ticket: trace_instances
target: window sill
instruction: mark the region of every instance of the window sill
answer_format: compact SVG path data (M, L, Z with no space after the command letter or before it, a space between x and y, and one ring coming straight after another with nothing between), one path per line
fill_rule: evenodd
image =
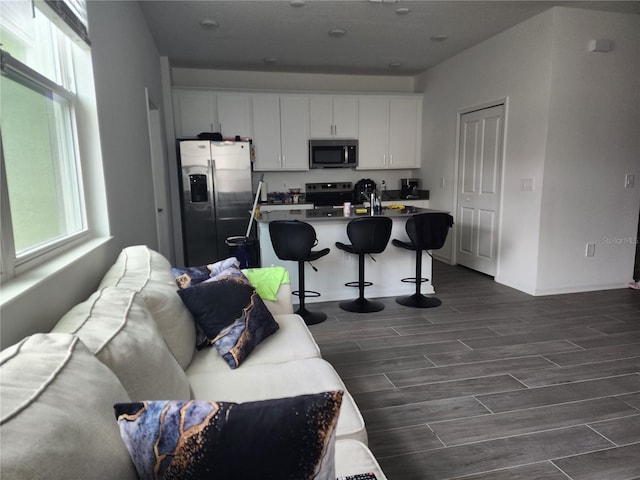
M45 262L40 265L2 283L0 287L0 307L3 307L27 294L33 289L44 283L54 276L58 273L71 266L86 256L98 251L102 247L106 245L111 241L112 237L99 237L84 242L54 258Z

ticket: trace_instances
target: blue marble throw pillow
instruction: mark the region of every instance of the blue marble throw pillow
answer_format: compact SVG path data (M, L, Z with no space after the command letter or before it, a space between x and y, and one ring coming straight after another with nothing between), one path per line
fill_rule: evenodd
M238 259L231 257L208 265L193 267L172 267L172 274L179 288L184 289L208 280L212 278L240 272Z
M210 278L211 272L207 266L202 266L198 267L186 267L182 268L174 267L171 270L176 283L180 289L184 289L200 283Z
M238 270L238 274L221 276L214 281L203 282L192 287L177 292L191 313L198 327L198 348L213 344L231 368L237 368L259 343L278 330L279 326L266 306L246 277Z
M241 316L230 325L224 328L212 341L214 347L232 369L238 368L260 342L277 331L279 326L255 289L252 293L250 302L243 310Z
M215 478L241 480L335 480L335 432L343 391L334 391L286 398L243 403L190 401L155 401L115 404L114 409L122 438L129 452L141 480L202 480Z

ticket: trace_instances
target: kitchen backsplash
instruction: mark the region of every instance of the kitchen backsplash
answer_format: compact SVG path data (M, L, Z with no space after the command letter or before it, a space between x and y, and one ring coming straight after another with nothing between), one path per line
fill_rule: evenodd
M257 186L261 176L264 173L263 185L262 189L268 192L287 192L293 188L300 188L303 192L306 183L321 182L328 182L349 181L355 184L359 179L366 178L373 180L381 189L383 179L388 190L400 190L400 179L410 177L420 177L419 170L414 169L400 170L365 170L361 171L346 169L322 169L301 172L253 172L254 185Z

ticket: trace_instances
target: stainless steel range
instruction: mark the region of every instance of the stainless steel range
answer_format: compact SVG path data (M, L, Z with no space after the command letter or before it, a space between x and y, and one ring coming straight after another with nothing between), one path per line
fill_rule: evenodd
M314 207L323 206L341 206L345 202L353 202L353 186L352 182L335 182L331 183L305 183L305 201L309 203L314 203Z

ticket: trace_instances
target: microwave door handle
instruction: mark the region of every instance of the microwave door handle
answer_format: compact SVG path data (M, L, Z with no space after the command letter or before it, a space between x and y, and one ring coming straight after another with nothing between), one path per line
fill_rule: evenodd
M348 151L348 147L346 147L342 150L344 150L344 163L345 165L348 164L348 156L349 152Z

